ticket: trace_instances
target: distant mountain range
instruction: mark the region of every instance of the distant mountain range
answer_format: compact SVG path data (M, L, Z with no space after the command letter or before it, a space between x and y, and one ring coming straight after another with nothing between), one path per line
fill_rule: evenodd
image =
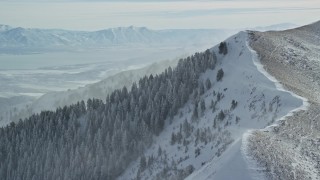
M172 45L176 45L183 46L183 44L194 44L206 42L211 40L214 41L221 36L225 37L226 33L230 34L234 32L234 30L204 29L186 30L187 29L175 30L151 30L145 27L133 27L135 26L112 28L103 30L88 32L90 31L76 31L53 29L32 29L19 27L15 28L5 25L0 25L0 47L3 51L7 48L29 48L50 49L72 47L104 47L124 45L154 45L165 44L169 46Z
M151 46L149 45L156 46L177 46L181 47L186 46L196 46L201 45L214 44L239 31L239 29L182 29L160 30L152 30L145 27L133 27L135 26L111 28L97 31L76 31L57 29L43 29L31 28L13 27L6 25L0 25L0 53L8 53L35 52L61 50L74 50L79 47L86 48L98 48L118 46ZM253 29L265 31L266 30L277 30L295 27L295 25L286 23L272 26L252 28Z

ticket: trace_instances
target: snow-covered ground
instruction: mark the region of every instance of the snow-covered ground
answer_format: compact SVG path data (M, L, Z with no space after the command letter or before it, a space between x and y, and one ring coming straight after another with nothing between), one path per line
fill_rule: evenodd
M260 179L264 176L260 169L252 164L246 155L246 144L243 140L243 136L248 130L263 128L273 123L279 118L284 116L289 112L303 105L303 101L287 91L279 90L276 84L267 77L266 74L257 67L257 63L256 56L249 47L247 42L248 38L247 32L241 32L226 40L228 49L228 54L224 55L219 54L218 46L211 49L217 53L219 65L213 70L208 70L199 80L205 82L208 78L214 86L209 89L200 97L200 101L204 99L206 110L200 113L199 119L195 120L192 117L195 101L191 99L172 120L168 120L165 130L157 137L155 137L155 143L145 152L145 157L153 159L152 163L144 170L139 169L140 159L132 163L119 179L132 179L136 177L144 179L155 179L158 177L173 179L177 177L184 178L182 175L186 176L193 172L187 179ZM182 133L183 143L172 143L172 133L177 136ZM221 82L217 82L216 78L217 72L221 67L224 72L224 76ZM192 132L188 137L183 130L184 124L190 124ZM237 103L236 107L232 109L231 105L233 100ZM222 118L218 115L222 112L226 116ZM190 171L190 164L195 169ZM162 150L160 155L158 149Z
M252 131L250 136L247 139L250 152L249 156L257 162L258 162L260 167L264 168L269 179L320 179L320 156L319 149L320 135L319 96L320 92L319 79L320 75L319 72L320 67L319 54L320 23L319 21L312 24L286 31L272 32L250 32L250 38L251 47L259 54L261 62L268 73L275 77L283 84L285 88L309 100L309 106L304 106L290 113L275 125L260 131Z

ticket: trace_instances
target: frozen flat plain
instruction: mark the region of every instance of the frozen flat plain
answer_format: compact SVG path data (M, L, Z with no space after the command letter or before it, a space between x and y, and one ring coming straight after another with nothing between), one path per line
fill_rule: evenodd
M54 91L61 91L71 89L75 89L79 87L99 81L120 71L142 67L157 61L168 59L177 58L188 52L188 49L176 48L143 48L115 48L74 52L61 52L37 54L17 55L12 55L4 54L0 55L0 97L10 97L23 95L36 96L40 96L43 94Z

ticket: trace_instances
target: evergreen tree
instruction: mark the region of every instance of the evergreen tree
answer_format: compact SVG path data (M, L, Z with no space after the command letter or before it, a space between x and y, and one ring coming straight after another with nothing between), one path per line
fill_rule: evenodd
M204 94L205 90L205 88L203 82L200 82L199 89L199 94L202 95Z
M221 81L224 75L224 73L223 69L219 69L217 75L216 79L217 81Z
M219 46L219 54L223 54L226 55L228 53L227 44L226 42L221 42Z
M199 116L198 111L198 102L195 102L194 108L193 112L192 117L195 121L196 118L197 120Z
M212 86L211 82L209 78L207 78L206 83L206 87L208 91Z
M201 113L203 114L206 108L204 99L202 99L200 103Z
M140 159L140 170L143 171L146 167L147 166L146 157L143 155Z
M225 113L221 110L218 115L218 119L221 121L223 121L225 118Z

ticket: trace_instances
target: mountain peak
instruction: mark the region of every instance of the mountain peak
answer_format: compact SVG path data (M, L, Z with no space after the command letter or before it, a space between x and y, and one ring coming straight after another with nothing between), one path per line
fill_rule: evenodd
M109 28L112 30L116 30L131 31L138 31L136 32L140 31L144 31L148 30L146 31L151 31L151 30L145 27L142 27L130 25L131 26L123 27ZM108 30L107 28L106 30Z
M12 27L8 25L4 25L0 24L0 32L8 31L9 30L13 28L14 27Z

